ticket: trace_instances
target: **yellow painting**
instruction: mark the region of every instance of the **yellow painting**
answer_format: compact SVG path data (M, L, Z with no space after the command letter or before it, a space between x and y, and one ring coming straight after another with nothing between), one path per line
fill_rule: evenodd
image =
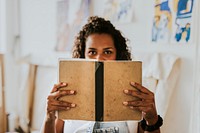
M152 41L155 42L162 42L166 43L171 41L172 42L188 42L190 39L191 30L192 14L194 0L155 0L154 11L154 17L152 29Z

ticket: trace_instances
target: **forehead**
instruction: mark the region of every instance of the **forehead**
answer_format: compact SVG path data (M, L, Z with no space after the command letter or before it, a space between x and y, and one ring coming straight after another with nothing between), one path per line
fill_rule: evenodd
M114 41L111 35L107 34L92 34L88 36L86 40L86 48L91 47L115 47L114 42Z

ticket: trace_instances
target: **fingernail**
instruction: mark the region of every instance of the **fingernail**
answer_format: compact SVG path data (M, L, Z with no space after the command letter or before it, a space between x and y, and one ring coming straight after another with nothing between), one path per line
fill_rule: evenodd
M135 85L135 82L131 82L131 85Z
M131 106L128 108L134 109L133 106Z
M67 83L62 82L62 85L67 85Z
M74 94L75 91L71 90L70 89L70 94Z
M124 105L128 105L128 102L123 102Z
M129 91L128 90L124 90L124 93L128 94Z
M76 104L72 103L71 106L72 107L76 107Z
M69 110L70 108L71 107L66 107L66 110Z

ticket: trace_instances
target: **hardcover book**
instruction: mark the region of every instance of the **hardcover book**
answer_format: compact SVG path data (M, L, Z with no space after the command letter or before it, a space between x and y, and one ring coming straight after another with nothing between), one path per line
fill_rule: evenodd
M68 86L61 89L76 90L77 94L76 95L72 95L61 97L60 100L67 101L71 103L75 103L77 106L66 111L59 111L57 116L61 119L79 120L100 121L114 121L137 120L141 120L142 115L140 111L130 109L130 108L121 104L125 101L130 101L135 99L135 97L128 95L124 94L123 91L125 89L136 90L132 85L131 87L130 82L133 81L141 84L142 80L142 63L139 61L107 61L101 62L97 61L77 60L67 60L63 59L59 61L59 82L64 82L68 83Z

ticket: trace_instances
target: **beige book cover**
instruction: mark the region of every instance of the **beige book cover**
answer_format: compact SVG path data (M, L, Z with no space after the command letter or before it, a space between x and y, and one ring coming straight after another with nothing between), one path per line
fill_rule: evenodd
M100 121L113 121L136 120L141 120L141 112L133 110L128 107L123 105L123 101L129 101L134 99L134 97L124 94L123 91L125 89L136 89L130 85L131 80L132 81L140 83L142 82L142 63L139 61L106 61L104 62L80 60L66 60L64 59L59 61L59 82L67 82L68 86L62 89L74 90L78 91L76 95L65 96L60 99L66 101L77 104L77 107L71 109L67 111L59 111L57 116L61 119L81 120Z

